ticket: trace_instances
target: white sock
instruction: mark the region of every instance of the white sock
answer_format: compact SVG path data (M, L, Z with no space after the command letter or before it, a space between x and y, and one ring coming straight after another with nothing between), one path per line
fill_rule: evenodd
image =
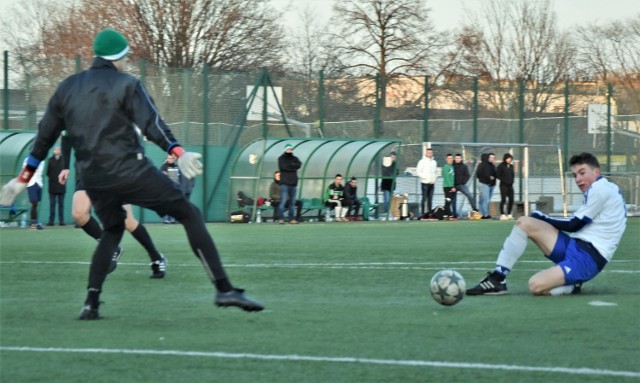
M519 258L521 257L525 250L528 243L528 238L525 232L517 226L514 226L510 235L506 239L496 261L496 265L505 269L511 270Z
M348 210L348 208L344 207L341 210L341 218L345 218L346 216L346 214Z
M336 220L337 219L341 217L340 214L341 210L341 206L339 204L335 207L334 212Z
M574 290L574 285L564 285L566 286L562 286L556 287L550 290L549 293L552 296L567 295L571 294Z

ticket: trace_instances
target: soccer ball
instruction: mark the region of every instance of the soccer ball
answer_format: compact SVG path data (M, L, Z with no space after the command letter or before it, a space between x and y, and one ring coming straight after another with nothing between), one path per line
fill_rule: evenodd
M466 288L466 284L461 274L454 270L446 269L437 272L432 278L430 282L430 293L434 300L439 303L446 306L451 306L456 304L462 300L465 294Z

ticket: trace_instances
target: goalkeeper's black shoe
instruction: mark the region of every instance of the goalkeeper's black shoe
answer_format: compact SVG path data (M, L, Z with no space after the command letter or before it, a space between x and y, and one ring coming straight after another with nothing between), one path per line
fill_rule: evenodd
M501 274L495 271L487 273L487 277L474 287L466 290L466 294L471 296L476 295L503 295L507 294L507 286L505 281L505 277Z
M152 273L150 277L150 278L159 279L164 277L166 272L167 261L165 257L161 255L161 259L159 261L155 261L151 263L151 267Z
M113 272L117 268L118 262L120 258L123 254L124 253L124 249L122 247L118 246L115 251L111 260L107 273L109 274Z
M214 303L217 307L228 307L232 306L240 308L246 311L260 311L264 309L264 306L258 302L244 295L244 289L234 288L231 291L223 293L217 291Z
M98 307L93 307L89 304L85 304L81 310L80 314L78 319L83 320L95 320L100 318L99 313Z

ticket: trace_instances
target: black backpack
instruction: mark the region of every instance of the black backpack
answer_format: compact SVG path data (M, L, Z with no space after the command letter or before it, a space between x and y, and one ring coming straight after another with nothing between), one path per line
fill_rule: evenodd
M432 219L443 220L445 211L444 207L440 205L438 205L430 211L424 215L421 219Z

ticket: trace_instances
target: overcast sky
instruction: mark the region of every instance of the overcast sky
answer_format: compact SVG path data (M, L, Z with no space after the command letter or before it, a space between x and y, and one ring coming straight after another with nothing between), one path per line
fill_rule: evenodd
M637 16L640 12L640 0L550 0L557 16L559 25L562 29L587 22L600 22ZM436 27L441 30L455 28L463 19L466 11L478 11L483 3L487 4L487 0L426 0ZM284 12L287 21L291 24L295 23L297 14L307 6L316 10L320 18L330 18L332 6L335 0L270 0L275 7Z
M588 22L601 22L637 16L640 12L640 0L552 0L553 7L557 15L559 26L564 29ZM437 28L442 30L454 28L463 20L465 13L477 11L486 0L427 0L427 4L432 10L431 16ZM292 28L296 26L298 13L307 6L314 10L320 20L328 19L331 14L331 8L335 0L271 0L274 7L282 12L286 22ZM13 4L28 0L0 0L0 18L5 20ZM5 46L0 41L0 51L5 50Z

